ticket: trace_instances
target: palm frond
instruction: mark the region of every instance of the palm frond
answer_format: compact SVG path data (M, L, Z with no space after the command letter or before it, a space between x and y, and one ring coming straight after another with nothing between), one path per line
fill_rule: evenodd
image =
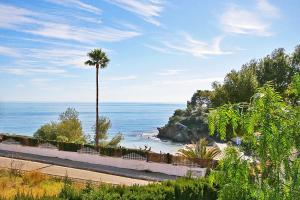
M89 60L85 62L86 65L95 66L97 65L101 67L99 68L105 68L110 60L108 58L105 52L100 49L95 49L93 50L86 55L90 58Z
M108 142L108 146L114 147L118 146L123 139L123 135L120 133L119 133L111 139L112 140Z
M196 142L194 147L188 146L183 149L178 150L178 154L187 158L193 158L208 159L212 159L219 155L221 151L217 147L207 148L208 141L207 140L203 138L204 139L200 139L197 143Z
M88 60L83 64L91 66L95 65L96 64L92 61L90 60Z

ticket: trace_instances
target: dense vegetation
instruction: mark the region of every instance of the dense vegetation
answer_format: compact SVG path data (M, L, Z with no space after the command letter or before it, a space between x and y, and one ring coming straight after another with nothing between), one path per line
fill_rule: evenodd
M109 141L107 141L108 133L109 128L111 127L111 123L109 119L105 117L100 117L97 122L92 128L93 132L98 131L93 138L89 135L86 135L83 130L81 122L79 118L79 113L73 108L67 108L67 110L59 115L59 119L58 122L51 122L41 126L34 134L34 138L42 140L72 143L83 144L95 144L96 138L97 135L98 144L102 147L117 147L123 138L121 132L116 135ZM98 124L98 129L96 129L96 124Z
M239 71L233 70L229 73L226 76L223 83L215 82L212 85L212 91L200 90L196 91L189 102L187 102L187 108L183 110L176 110L165 126L160 129L159 137L181 142L189 142L197 140L201 137L208 137L208 115L209 109L218 107L225 104L240 103L249 103L252 96L254 95L258 88L262 87L267 83L271 82L274 90L286 100L294 104L299 95L300 94L291 89L291 85L296 83L300 76L293 76L300 72L300 46L299 44L291 54L286 54L284 49L280 48L275 50L270 54L261 59L251 61L243 66ZM213 139L217 140L220 138L216 136Z
M22 190L22 189L9 196L0 195L0 199L4 199L9 198L17 200L38 200L36 199L44 200L48 199L67 200L140 200L196 200L213 200L217 198L217 191L211 186L208 183L205 179L196 179L184 178L173 181L169 181L161 183L155 183L144 186L140 186L136 185L132 186L115 186L103 183L99 187L88 182L83 188L80 184L75 184L66 178L63 182L53 179L46 178L48 179L39 178L38 180L40 184L46 181L51 181L55 183L54 185L45 185L39 190L34 187L32 189ZM37 180L37 174L32 180ZM55 186L55 190L50 190ZM38 176L42 176L40 173Z
M11 168L6 170L1 168L0 173L0 199L13 199L17 195L22 193L22 196L27 196L31 195L36 197L45 196L51 196L58 195L61 191L64 186L64 183L58 179L55 179L48 176L35 171L31 172L24 172L20 171L21 167L20 164L12 161ZM75 184L74 187L78 187Z
M79 119L79 113L73 108L68 108L67 110L59 115L59 121L57 122L51 122L42 126L38 129L34 135L34 137L45 140L54 140L62 142L67 142L84 143L86 142L86 138L84 137L84 133L82 127L81 121Z
M226 104L210 112L209 120L210 132L212 134L218 133L221 138L232 137L238 136L242 138L242 145L240 148L232 147L227 148L225 157L221 162L217 170L212 173L210 177L211 181L219 186L218 198L223 200L246 199L292 199L290 200L299 199L300 195L300 137L300 106L285 101L275 90L273 86L268 84L263 87L259 88L248 104ZM296 75L291 86L291 90L297 93L300 91L298 75ZM248 157L242 156L246 154Z

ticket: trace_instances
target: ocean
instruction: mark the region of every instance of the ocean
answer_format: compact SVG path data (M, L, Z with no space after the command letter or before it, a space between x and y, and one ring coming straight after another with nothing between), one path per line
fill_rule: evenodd
M100 103L100 115L107 117L111 120L112 126L109 131L109 139L119 132L123 133L124 139L120 144L125 147L138 148L151 147L151 150L156 152L175 153L178 149L182 147L182 144L174 143L167 141L163 141L155 137L158 132L156 127L160 127L167 123L168 119L173 113L177 109L186 107L184 104L147 103ZM92 134L92 127L95 122L95 103L39 103L17 102L0 102L0 133L7 133L32 136L37 129L42 125L51 121L57 121L59 114L66 110L69 107L75 108L79 113L79 117L82 123L85 134Z

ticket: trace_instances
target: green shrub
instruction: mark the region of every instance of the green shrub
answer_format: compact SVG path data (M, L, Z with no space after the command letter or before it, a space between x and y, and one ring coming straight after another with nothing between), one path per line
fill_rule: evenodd
M59 142L58 148L59 146L59 150L66 151L77 152L77 150L81 149L81 147L82 145L77 143L73 143Z
M79 193L73 189L70 185L66 185L59 196L64 199L75 200L79 199L86 200L213 200L217 199L217 194L216 190L207 183L206 179L179 179L175 181L168 181L160 183L155 183L143 186L133 185L135 186L122 186L102 185L97 188L92 188L87 184L88 189L84 189Z

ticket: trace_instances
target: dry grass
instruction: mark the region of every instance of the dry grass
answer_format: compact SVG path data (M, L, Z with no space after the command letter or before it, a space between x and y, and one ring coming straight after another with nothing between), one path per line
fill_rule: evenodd
M2 169L0 172L0 199L12 199L15 195L19 193L26 194L30 194L35 197L40 197L45 195L48 196L54 196L58 194L61 190L63 186L63 181L56 179L52 178L41 173L36 171L30 172L15 173L15 170L6 170Z

